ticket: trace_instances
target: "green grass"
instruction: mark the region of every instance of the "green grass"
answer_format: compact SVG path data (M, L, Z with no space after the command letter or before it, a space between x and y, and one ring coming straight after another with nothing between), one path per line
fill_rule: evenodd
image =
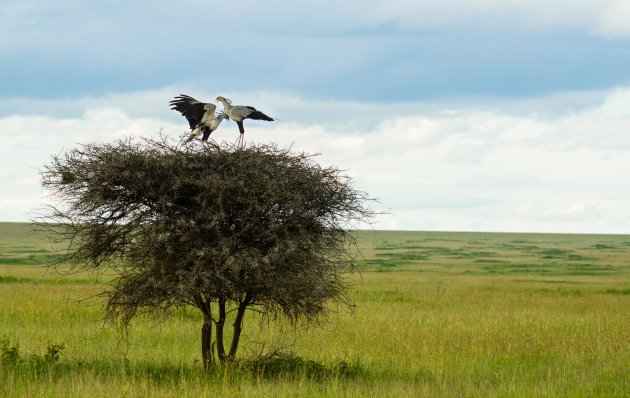
M262 322L254 313L247 316L238 366L206 372L201 368L198 344L201 318L192 308L175 309L167 319L147 317L138 320L125 338L101 320L103 299L95 295L105 288L109 277L77 273L64 276L43 267L39 261L57 253L41 234L31 233L27 224L0 224L0 256L25 260L15 263L0 263L0 343L0 388L0 396L78 396L99 397L122 396L292 396L481 396L503 396L630 397L630 236L402 232L360 231L359 247L363 255L361 273L350 276L349 298L357 305L353 311L333 306L327 321L320 329L289 329L282 321ZM256 359L259 352L284 348L283 354ZM50 360L51 347L64 347L55 361Z

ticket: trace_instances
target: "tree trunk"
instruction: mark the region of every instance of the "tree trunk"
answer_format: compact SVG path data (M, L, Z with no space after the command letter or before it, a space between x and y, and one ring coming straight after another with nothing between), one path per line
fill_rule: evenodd
M227 359L225 352L224 343L223 333L226 316L226 302L225 298L219 298L218 302L219 310L219 316L217 321L215 322L216 330L217 355L220 362L224 363Z
M212 323L211 318L204 315L204 322L201 329L201 344L203 365L206 370L214 361L212 345Z
M212 319L210 302L205 300L201 294L196 294L194 297L195 304L203 314L204 320L201 330L201 342L202 360L204 369L207 369L211 363L214 363L214 358L212 342Z
M230 361L234 360L238 346L242 329L243 320L245 313L247 307L249 303L249 299L247 296L244 300L240 302L237 310L237 314L235 320L233 324L233 333L232 340L228 357Z

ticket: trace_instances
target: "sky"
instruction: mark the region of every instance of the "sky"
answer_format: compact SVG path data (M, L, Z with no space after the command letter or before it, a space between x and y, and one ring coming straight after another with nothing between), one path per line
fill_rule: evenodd
M209 102L219 95L233 99L234 104L251 105L279 120L274 122L246 121L248 143L270 143L318 154L317 161L325 166L336 166L352 177L354 187L379 200L369 205L381 213L369 228L436 231L630 233L630 4L630 0L438 0L256 1L222 2L191 0L161 1L0 0L0 221L30 221L51 198L41 187L39 172L55 155L85 143L106 142L127 137L156 137L161 133L177 139L189 127L181 115L169 109L168 102L181 92ZM231 122L222 124L212 137L219 142L236 140L239 128Z

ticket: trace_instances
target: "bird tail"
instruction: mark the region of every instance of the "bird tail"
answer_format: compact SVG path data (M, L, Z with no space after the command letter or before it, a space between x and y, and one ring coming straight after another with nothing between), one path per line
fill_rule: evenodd
M276 120L275 119L257 110L255 110L247 116L247 118L259 120L272 121Z

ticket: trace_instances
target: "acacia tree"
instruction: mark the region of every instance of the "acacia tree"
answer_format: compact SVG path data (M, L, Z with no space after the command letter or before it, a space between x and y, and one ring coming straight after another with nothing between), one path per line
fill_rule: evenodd
M211 145L174 145L165 139L134 141L130 139L107 144L88 144L53 157L51 163L42 170L42 183L59 201L44 214L43 221L69 244L62 262L94 270L114 266L120 274L106 291L106 317L118 321L125 327L139 314L166 310L181 306L194 306L202 312L201 347L203 362L206 367L217 358L222 363L235 359L246 311L251 309L270 316L284 316L292 323L313 321L323 314L328 300L342 300L344 287L343 273L354 268L356 264L348 222L369 220L373 214L366 206L366 194L352 188L351 181L336 168L319 166L310 155L264 145L241 147ZM224 330L230 312L233 320L230 346L224 340Z

